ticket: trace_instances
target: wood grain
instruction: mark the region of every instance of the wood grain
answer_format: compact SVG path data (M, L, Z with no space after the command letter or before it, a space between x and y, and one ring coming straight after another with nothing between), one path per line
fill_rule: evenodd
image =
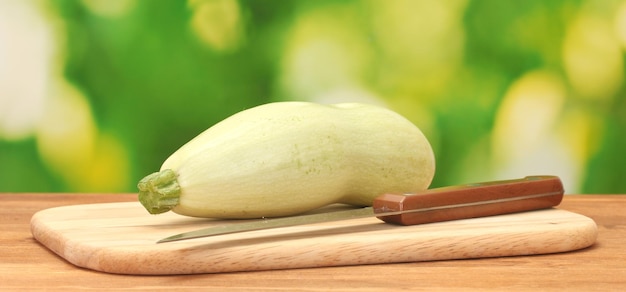
M144 276L109 274L81 268L67 262L36 241L31 235L29 222L35 212L52 207L89 203L128 202L136 200L136 194L48 194L32 193L0 194L0 203L3 208L0 214L0 287L4 291L27 291L38 290L61 291L85 290L146 291L162 290L193 291L202 290L233 291L356 291L467 290L526 291L530 290L553 291L622 291L626 285L626 257L624 240L626 236L626 195L567 195L557 208L578 213L593 219L598 226L597 242L591 247L571 252L530 256L504 257L463 260L451 260L373 265L368 265L210 274L159 276Z
M31 229L35 238L56 253L75 265L99 271L122 274L149 274L153 275L211 273L355 265L527 255L570 251L590 246L595 242L597 231L595 223L589 218L563 210L551 209L479 218L409 226L399 226L386 224L375 218L367 218L240 233L161 244L154 244L157 240L170 235L217 225L233 224L233 220L217 220L185 217L171 212L156 216L148 214L138 202L94 204L59 207L40 211L31 218Z

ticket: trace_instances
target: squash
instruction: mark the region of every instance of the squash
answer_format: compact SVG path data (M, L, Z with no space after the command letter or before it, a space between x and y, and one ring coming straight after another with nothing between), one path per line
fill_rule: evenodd
M140 203L153 215L171 210L179 214L196 217L239 219L288 216L310 211L332 203L342 203L357 206L371 206L375 197L385 193L410 193L427 189L434 175L435 159L431 146L419 128L400 115L388 109L372 105L353 103L326 105L304 102L276 102L262 105L239 112L214 125L184 145L165 160L159 172L148 175L138 183Z

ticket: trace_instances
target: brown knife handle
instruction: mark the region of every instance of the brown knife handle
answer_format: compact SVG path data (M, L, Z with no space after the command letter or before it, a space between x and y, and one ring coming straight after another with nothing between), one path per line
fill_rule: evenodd
M377 197L373 203L374 213L381 213L411 210L416 211L397 215L391 215L378 218L388 223L403 225L410 225L488 216L548 208L560 204L564 193L563 185L557 176L528 176L521 179L498 181L437 188L414 194L399 195L395 194L387 194Z

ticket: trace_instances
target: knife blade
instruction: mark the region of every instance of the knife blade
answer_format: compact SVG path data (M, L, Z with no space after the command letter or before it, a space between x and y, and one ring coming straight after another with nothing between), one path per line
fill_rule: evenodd
M177 241L226 234L266 229L353 219L368 217L376 217L384 222L399 225L412 225L489 216L542 209L557 206L561 202L564 192L561 180L556 176L529 176L519 179L475 183L430 189L422 192L409 194L384 194L376 198L370 207L316 214L267 219L261 219L257 221L231 224L206 228L174 235L161 239L157 243Z

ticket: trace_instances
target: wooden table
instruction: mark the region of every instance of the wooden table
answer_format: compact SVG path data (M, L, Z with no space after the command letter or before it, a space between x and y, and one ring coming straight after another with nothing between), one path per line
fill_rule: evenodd
M559 254L499 258L342 267L218 274L185 275L179 276L137 276L108 274L79 268L68 263L37 242L30 233L29 220L35 212L52 207L78 204L135 201L137 196L130 194L46 194L25 193L21 194L0 194L0 203L2 207L0 214L0 289L41 289L60 290L85 289L148 290L181 288L192 289L216 288L246 291L271 290L296 291L325 291L333 289L344 291L384 291L405 289L444 290L456 289L469 290L475 289L516 290L562 290L607 291L626 290L626 195L567 195L559 208L585 215L595 220L599 230L597 242L592 247L577 251Z

